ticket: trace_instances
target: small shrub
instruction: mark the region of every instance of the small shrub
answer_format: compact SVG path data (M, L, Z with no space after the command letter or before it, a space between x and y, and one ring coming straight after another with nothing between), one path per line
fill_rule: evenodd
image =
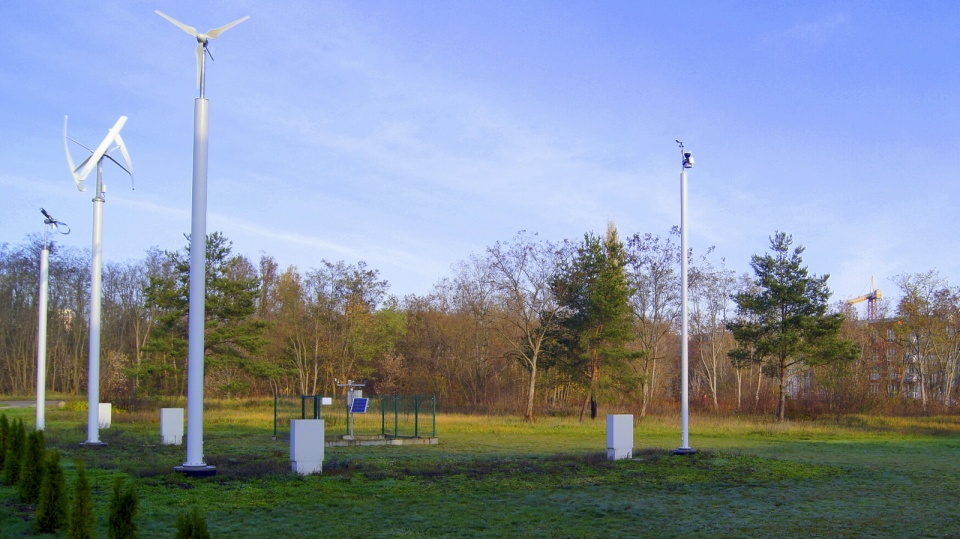
M66 539L91 539L95 537L95 514L93 506L91 488L86 476L84 462L77 458L76 463L77 474L71 506L71 514Z
M25 449L21 458L20 471L20 478L18 484L18 495L21 502L27 504L36 504L39 499L44 468L45 439L42 431L33 431L27 436Z
M37 533L53 533L65 526L67 522L68 508L68 501L66 483L63 470L60 464L60 456L58 452L51 450L44 461L43 479L41 487L34 525Z
M108 538L113 539L134 539L138 537L138 527L134 519L137 511L138 497L132 485L128 488L124 488L123 479L119 477L114 485L113 495L110 501L108 523Z
M182 514L178 516L177 523L177 530L174 539L210 539L210 533L209 533L205 517L199 513L198 508L193 508L189 514Z
M72 401L68 401L63 408L68 411L77 412L87 412L88 408L88 402L85 400L76 400Z
M16 420L11 427L9 436L4 464L4 469L3 480L6 485L11 486L15 486L19 482L20 476L20 465L24 449L25 437L25 431L22 420Z
M4 469L4 462L8 446L8 441L10 433L10 424L6 414L0 414L0 476L2 476L2 472Z

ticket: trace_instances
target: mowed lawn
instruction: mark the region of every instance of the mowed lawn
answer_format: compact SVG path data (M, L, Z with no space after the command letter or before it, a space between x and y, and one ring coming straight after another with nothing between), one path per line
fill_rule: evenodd
M635 459L610 463L605 459L605 420L580 423L572 418L544 418L532 426L515 417L438 416L438 446L399 446L327 449L323 475L301 477L290 472L288 441L272 439L272 410L268 403L218 403L205 413L205 460L219 468L217 477L189 479L172 472L185 458L185 447L159 445L159 412L125 414L115 409L112 428L101 431L104 449L80 448L86 434L85 413L49 409L47 415L47 447L60 451L72 483L74 457L84 458L94 488L100 535L106 537L106 515L112 483L118 476L134 483L140 498L139 517L141 537L172 537L177 516L197 506L206 516L213 537L647 537L960 537L960 417L878 418L861 416L779 425L765 418L692 416L690 441L697 455L676 457L669 452L680 444L679 417L647 417L635 427ZM0 486L0 533L4 537L31 537L30 508L15 503L15 489ZM34 410L1 410L32 425Z

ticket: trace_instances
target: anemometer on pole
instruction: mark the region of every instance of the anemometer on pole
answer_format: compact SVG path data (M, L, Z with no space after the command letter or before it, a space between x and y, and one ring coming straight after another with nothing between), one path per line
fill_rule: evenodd
M52 217L45 209L40 208L40 212L44 215L44 231L40 262L40 281L38 297L38 336L37 359L37 391L36 430L45 430L45 404L46 370L47 313L48 293L48 271L49 259L48 232L52 230L65 235L70 233L69 226Z
M208 101L205 97L205 57L209 54L213 58L208 48L208 41L217 37L223 32L249 18L245 17L205 33L200 33L193 27L184 24L157 10L157 14L166 19L196 39L197 77L199 96L195 101L192 198L192 217L190 243L190 256L188 335L187 441L187 461L174 470L193 476L207 476L216 474L216 468L205 464L203 457L203 393L204 371L205 283L207 169L208 147Z
M94 199L91 274L91 294L88 385L88 437L84 445L94 446L105 445L99 439L99 404L101 309L102 281L102 217L105 188L102 180L103 160L108 159L117 165L133 178L132 167L129 154L119 133L127 121L127 116L121 116L96 149L92 150L67 136L67 117L64 122L64 142L67 161L74 181L81 192L86 190L83 183L95 167L97 171ZM68 141L72 141L91 153L76 167L70 153ZM119 150L126 166L109 155L109 151ZM113 144L117 145L113 148L109 148Z
M688 236L687 219L687 169L693 168L694 160L690 152L686 152L682 141L676 140L680 148L682 161L681 176L681 294L681 412L682 441L681 447L672 452L676 455L689 455L697 452L689 444L689 399L688 316L688 253L687 240Z

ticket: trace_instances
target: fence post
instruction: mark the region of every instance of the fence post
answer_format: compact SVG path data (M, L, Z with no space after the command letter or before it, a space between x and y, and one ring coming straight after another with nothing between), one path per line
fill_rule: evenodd
M278 435L278 395L279 394L275 393L274 398L274 433L273 435L275 439Z
M414 396L414 420L415 424L414 429L414 437L419 439L419 414L420 396Z
M314 419L321 419L321 405L320 405L322 397L318 394L314 394Z
M435 393L432 397L432 401L433 413L432 412L433 420L433 430L432 437L436 437L437 427L436 419L437 415L436 401L436 397Z
M383 396L381 396L381 434L385 436L386 435L385 424L385 400Z
M394 398L395 410L394 409L395 415L395 432L394 436L397 437L399 436L399 410L400 396L395 394Z

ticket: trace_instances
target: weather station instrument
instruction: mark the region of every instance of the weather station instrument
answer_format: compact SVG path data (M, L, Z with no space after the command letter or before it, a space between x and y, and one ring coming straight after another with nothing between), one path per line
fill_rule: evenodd
M689 444L689 362L688 307L688 266L687 187L687 170L693 168L694 160L691 153L686 151L682 141L676 140L680 148L682 165L680 178L681 184L681 322L681 446L672 453L676 455L687 455L697 453Z
M48 292L49 257L48 232L53 231L65 235L71 233L68 225L52 217L44 208L39 208L44 217L44 231L40 262L40 280L38 298L38 340L37 353L36 430L45 430L45 425L46 357Z

